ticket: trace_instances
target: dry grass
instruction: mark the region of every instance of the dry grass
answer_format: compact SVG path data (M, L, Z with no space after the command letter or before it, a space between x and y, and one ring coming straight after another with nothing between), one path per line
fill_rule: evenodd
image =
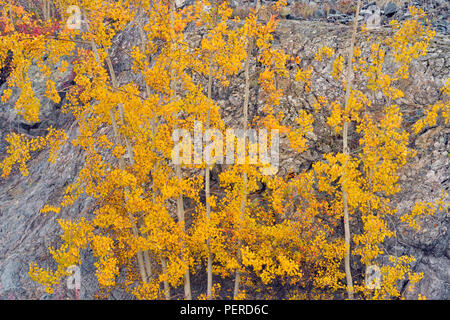
M314 12L317 8L315 6L311 6L307 4L303 3L295 3L292 10L293 14L298 17L308 18L312 16L313 16Z
M356 10L356 1L352 0L338 0L336 3L336 9L345 14L350 14L355 12Z
M406 0L376 0L376 3L379 8L383 8L387 3L391 2L395 3L398 7L401 7L405 4L403 3L409 2Z

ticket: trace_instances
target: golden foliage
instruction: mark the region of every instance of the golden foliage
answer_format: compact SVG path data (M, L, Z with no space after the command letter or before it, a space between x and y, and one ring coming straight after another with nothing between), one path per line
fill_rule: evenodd
M59 62L59 73L72 68L75 85L70 88L63 110L76 118L80 131L70 142L84 152L85 162L75 182L68 186L58 206L45 205L41 212L58 214L82 195L95 199L95 208L88 218L60 219L62 246L49 249L57 265L56 270L43 269L32 263L28 272L32 279L44 285L49 293L65 275L67 267L81 263L81 252L90 246L96 259L95 266L99 285L106 290L122 284L139 299L158 299L168 295L167 288L181 286L187 271L194 273L201 269L209 254L213 256L213 273L224 282L237 270L241 271L243 287L235 299L248 298L253 290L265 290L265 297L275 296L270 287L276 282L295 289L288 295L293 298L332 298L346 289L342 266L346 248L339 230L343 213L342 189L347 192L350 217L363 225L353 238L352 256L365 266L376 263L386 253L383 244L386 238L395 237L385 218L398 214L389 199L400 190L398 173L416 153L408 145L409 134L402 125L402 113L394 101L404 95L396 86L398 80L408 78L410 62L425 54L434 32L419 21L424 12L411 8L412 20L394 26L394 36L384 41L365 40L354 50L355 72L363 82L360 88L352 88L347 108L342 97L333 100L318 93L313 113L300 110L294 129L283 125L283 114L279 112L283 90L277 83L292 78L304 85L305 95L313 91L313 67L299 68L300 60L271 45L277 25L276 15L261 23L253 9L243 22L232 16L232 10L225 1L210 10L204 10L211 3L202 0L175 11L166 1L128 1L81 0L76 3L83 9L89 33L61 28L57 37L48 33L30 35L16 29L16 21L44 27L46 23L19 7L0 0L7 9L2 13L0 22L4 24L0 41L0 68L10 52L13 56L11 73L1 99L6 104L16 87L21 91L14 107L27 122L39 121L40 102L33 91L28 74L31 65L35 63L46 81L46 97L56 103L61 102L51 72ZM247 154L245 164L228 166L219 176L220 190L203 201L199 192L203 189L203 176L197 173L207 165L203 162L178 173L170 161L173 144L171 136L174 129L183 129L192 134L195 121L205 121L209 109L211 126L225 132L218 102L208 98L202 78L211 75L215 85L225 87L234 79L248 57L262 66L257 80L260 85L264 116L256 119L253 125L286 133L292 148L299 153L308 150L308 136L315 130L316 114L327 113L327 125L339 136L344 122L354 122L359 137L358 148L348 154L334 150L305 170L293 176L261 175L264 163L249 164ZM24 176L28 174L27 164L33 152L48 148L50 162L56 162L68 136L62 131L50 127L45 137L32 138L14 133L7 135L7 155L0 164L3 177L7 177L16 164ZM138 14L147 15L146 25L138 25L144 43L128 52L133 62L132 71L143 76L145 90L136 83L124 85L118 84L109 57L112 39L129 24L139 24ZM413 257L392 257L389 264L380 265L383 278L381 288L373 291L364 286L362 276L355 287L358 297L380 299L401 296L396 282L408 278L412 285L420 280L421 275L412 273L409 266ZM435 126L440 111L447 124L449 120L449 105L447 99L431 106L413 129L417 134L426 126ZM342 84L345 59L332 48L322 47L315 55L317 62L328 63L325 58L332 59L332 78ZM400 219L414 229L419 229L418 219L433 213L436 203L419 203ZM381 108L381 118L373 112L367 90L382 94L392 102ZM197 46L191 43L185 30L189 24L204 29L204 36ZM384 73L383 64L389 51L400 67L393 75ZM180 198L189 201L185 220L177 216L173 203ZM218 281L214 284L212 297L224 297ZM62 13L69 3L65 0L54 2ZM286 66L292 61L298 66L293 75ZM259 197L247 196L257 193L263 183L267 188ZM280 0L271 10L276 13L286 2ZM254 42L253 56L247 57L247 46ZM143 254L150 260L145 268L140 261ZM448 79L442 91L448 96L450 89ZM206 202L211 207L210 218L206 214ZM136 268L147 276L138 278ZM437 203L443 208L443 197Z

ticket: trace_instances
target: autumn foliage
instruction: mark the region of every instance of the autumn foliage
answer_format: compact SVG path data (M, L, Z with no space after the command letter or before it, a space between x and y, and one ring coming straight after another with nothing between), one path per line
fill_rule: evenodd
M286 3L276 2L269 19L262 19L255 9L243 20L233 16L227 1L212 3L200 0L179 10L169 1L126 0L121 2L102 0L54 1L57 15L46 21L10 1L0 0L0 70L9 55L11 69L1 101L7 102L14 88L19 88L21 93L14 107L27 122L39 121L40 103L33 91L28 74L29 65L36 64L47 81L46 96L57 104L61 101L50 71L55 65L62 71L72 68L73 82L64 101L62 112L73 114L79 129L77 136L69 141L63 129L50 128L45 138L13 133L7 136L7 155L0 164L2 175L6 178L16 166L27 176L27 162L35 151L49 150L49 162L59 161L58 151L63 143L70 143L84 151L85 162L75 182L69 185L59 203L48 203L38 214L59 214L81 197L96 200L89 216L71 220L59 218L62 246L49 249L58 267L52 271L31 263L29 275L49 292L65 277L69 266L81 264L81 252L92 248L98 282L104 292L120 286L140 299L180 298L180 288L184 287L184 298L237 298L293 299L344 298L347 288L343 264L346 248L342 234L343 190L347 192L350 220L359 222L360 228L352 231L351 260L360 268L378 264L382 274L381 287L369 290L364 284L364 275L354 276L354 296L359 299L400 298L399 280L408 279L413 286L423 276L410 271L411 256L391 256L382 246L387 238L396 236L388 223L389 217L396 217L416 230L420 230L420 218L444 207L442 198L433 203L419 203L401 218L389 200L400 191L399 172L416 153L408 144L410 133L402 124L402 113L395 100L405 95L398 86L399 80L408 78L411 61L426 53L434 32L420 20L424 13L412 7L410 20L393 24L393 36L383 40L362 30L354 46L353 77L359 81L351 86L347 105L344 100L348 57L328 47L320 48L315 57L318 62L332 65L332 78L342 90L342 96L334 100L323 95L311 82L317 75L312 67L300 68L301 57L294 57L271 44L278 22L276 12ZM324 116L335 139L341 139L344 122L353 123L359 137L357 150L333 150L306 170L289 176L264 174L265 163L221 166L218 187L205 197L205 174L206 164L176 166L171 162L174 129L184 129L193 134L195 121L206 123L224 133L227 127L221 116L221 105L208 92L208 83L226 89L250 63L261 65L257 78L260 87L261 115L243 126L280 130L289 140L292 149L301 154L308 149L307 134L314 131L317 117ZM128 54L133 60L132 70L142 81L119 84L110 56L114 36L130 25L140 32L140 41ZM277 84L281 79L300 83L306 93L314 92L317 97L313 114L299 109L300 116L294 124L283 121L280 105L284 92ZM449 84L448 80L443 90L443 99L425 111L425 117L414 125L415 133L435 123L440 115L449 123ZM70 30L65 27L67 6L75 4L83 9L83 30ZM192 276L204 282L208 258L212 263L213 284L210 292L201 292L190 284ZM371 102L372 93L382 93L390 103L375 112ZM386 74L383 65L389 53L399 66L394 74ZM202 32L202 40L193 44L187 36L187 27ZM238 291L233 294L231 284L238 275ZM389 263L381 263L380 255L389 255Z

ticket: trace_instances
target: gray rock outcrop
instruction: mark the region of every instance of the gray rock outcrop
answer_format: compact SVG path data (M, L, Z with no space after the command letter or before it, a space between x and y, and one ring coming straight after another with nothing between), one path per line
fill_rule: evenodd
M6 179L0 178L0 299L44 299L73 298L74 293L63 286L53 295L46 294L27 276L29 262L37 262L42 266L55 267L47 248L60 244L57 218L78 217L82 214L89 215L90 199L80 199L57 215L52 213L42 214L39 210L46 204L56 204L60 201L64 188L75 179L83 163L83 153L68 142L61 151L59 160L54 164L49 163L44 152L37 153L29 163L29 175L25 178L15 171ZM394 222L398 237L386 243L389 254L411 254L417 258L413 270L424 273L424 278L411 294L405 289L405 298L416 299L418 292L430 299L450 299L450 243L448 231L450 224L449 213L444 211L426 219L419 235L410 233L399 223ZM437 199L442 189L448 192L450 175L450 128L442 124L411 137L411 143L418 151L416 158L401 172L401 180L404 188L394 199L400 213L410 210L416 201ZM427 106L442 98L440 90L449 74L450 63L449 38L439 34L431 45L428 55L413 63L411 80L404 84L405 97L398 101L407 122L411 124L418 120ZM310 64L318 70L322 67L312 59L318 47L325 45L342 51L347 47L350 27L322 22L281 20L273 43L302 58L303 67ZM32 69L29 75L43 106L40 123L34 124L24 123L13 109L14 96L9 104L0 105L0 160L5 155L6 145L4 139L7 133L13 131L25 133L34 136L45 134L45 130L49 125L65 129L70 140L76 135L77 125L72 117L61 113L60 107L42 96L45 83ZM291 152L282 144L280 153L282 171L298 171L312 162L320 159L322 154L334 150L338 145L319 130L310 137L310 150L302 155ZM241 118L242 94L242 77L232 84L228 90L215 92L223 107L222 115L228 126L238 126ZM131 71L131 62L121 57L119 48L126 48L137 43L138 35L133 28L128 28L124 34L117 37L112 59L122 84L135 79ZM312 110L312 102L297 86L287 88L281 107L286 115L285 122L292 122L298 115L300 109ZM92 299L97 288L93 256L88 251L83 254L81 299ZM314 81L313 87L320 88L324 95L331 97L342 94L326 80L330 71L329 66L322 70L324 76ZM123 292L115 290L110 298L123 299L132 298ZM259 113L258 101L251 101L251 114L255 115ZM0 88L0 93L6 88L4 83ZM67 75L60 75L62 83ZM378 103L383 104L382 98Z

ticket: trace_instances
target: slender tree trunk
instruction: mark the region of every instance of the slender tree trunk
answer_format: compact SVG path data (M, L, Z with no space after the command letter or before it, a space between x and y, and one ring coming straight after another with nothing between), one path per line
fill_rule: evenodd
M208 259L207 262L207 295L208 299L212 299L212 257L210 245L210 237L208 237L207 242ZM210 167L206 162L205 173L205 188L206 210L206 216L209 223L211 216L211 209L208 200L210 196ZM207 92L208 100L211 100L212 96L212 65L213 59L212 54L209 61L209 72L208 79ZM205 130L209 129L210 123L210 110L208 107L207 116Z
M138 252L138 259L140 266L143 266L143 273L145 276L144 282L148 282L149 278L151 274L151 268L148 254L147 252L147 257L144 257L144 253L140 250ZM135 164L133 153L133 148L129 139L127 136L124 136L126 147L127 152L128 156L131 166L134 166ZM116 77L112 64L111 60L109 56L107 56L106 59L107 64L110 71L112 82L114 88L118 88ZM121 125L125 124L123 104L118 105L119 114L119 118ZM135 237L139 234L137 227L135 225L134 229Z
M183 196L181 193L176 200L177 216L178 220L183 226L182 232L184 236L186 234L185 219L185 213L183 200ZM185 272L184 279L184 284L185 300L191 300L192 298L190 280L190 276L189 265ZM177 164L179 165L175 165L175 173L176 177L180 180L182 179L182 175L181 164ZM175 86L175 82L173 79L171 82L172 91ZM183 243L183 247L185 247L185 243Z
M140 20L139 20L144 15L139 15L137 23L139 31L141 43L140 48L142 53L145 54L146 44L146 38L145 33ZM143 252L144 256L144 260L147 273L147 274L150 278L152 275L151 259L148 251ZM146 98L149 98L151 93L150 88L147 83L147 82L144 81L145 85L145 90ZM156 122L155 117L153 117L152 122L152 134L154 135L156 128ZM155 191L153 191L153 205L155 201ZM140 12L142 13L142 9Z
M342 192L344 216L344 227L346 251L345 260L344 260L347 285L347 290L348 298L352 300L354 297L353 283L351 271L350 258L351 233L349 224L348 201L348 196L346 186L345 168L344 167L343 178L343 185ZM345 110L348 110L349 100L351 92L351 86L353 67L354 46L356 39L359 12L361 4L361 0L358 0L355 15L349 53L347 71L345 103ZM349 155L348 138L349 122L345 121L343 125L343 152L345 155Z
M183 201L183 195L181 194L177 197L176 202L178 221L183 224L183 233L185 236L185 213ZM190 300L192 299L190 279L190 275L189 264L184 276L184 291L186 300ZM175 8L175 1L173 0L169 2L170 8L170 19L173 27L174 16L173 16ZM175 165L175 174L177 178L181 180L182 178L181 164L179 165ZM174 93L176 89L176 82L172 71L171 69L172 75L172 79L169 85Z
M165 280L164 283L164 288L165 298L166 300L170 300L171 299L170 294L170 288L169 284L167 280ZM161 255L160 258L163 273L166 274L167 274L167 265L165 260Z
M185 213L183 201L183 195L181 195L177 197L176 206L177 204L177 214L179 223L183 224L183 232L185 235ZM190 283L190 276L189 265L184 276L185 282L184 280L184 285L185 299L188 300L192 300L191 288ZM181 165L175 165L175 173L177 178L181 180L182 178Z
M43 0L42 9L44 20L48 20L49 19L48 14L48 12L49 0Z
M137 254L138 266L141 277L142 282L147 282L147 275L143 258L142 251L139 250ZM112 108L110 111L110 117L112 124L114 136L116 140L116 144L121 144L121 137L117 123L115 117L114 111ZM110 72L111 80L113 88L117 88L116 76L112 66L111 60L107 57L106 61ZM92 39L91 42L91 46L93 51L96 58L97 63L100 63L99 57L96 44ZM137 237L139 233L137 227L133 222L130 214L130 221L132 224L132 231L133 235ZM122 156L119 160L119 166L120 170L125 170L125 164ZM129 148L130 146L129 140L126 143L127 148L127 152L130 157L130 161L134 161L131 153ZM121 120L123 120L123 106L119 104L119 112L121 115ZM124 139L128 140L127 137Z
M212 272L212 260L213 262L210 243L212 238L208 237L207 242L207 250L208 254L207 265L207 298L210 299L212 298L212 285L213 281ZM206 162L205 171L205 182L206 216L209 224L211 217L211 209L208 200L210 196L210 171L214 164L210 167ZM213 69L213 55L211 52L209 59L209 67L207 89L207 96L209 101L213 100L212 99ZM216 17L217 13L217 2L212 2L213 10L213 29L216 25L217 21ZM208 108L207 112L207 116L205 130L209 129L210 125L210 109Z
M245 214L245 210L247 199L247 172L246 166L247 160L246 153L247 144L246 142L247 138L248 116L249 93L250 83L249 67L253 43L252 39L247 39L247 56L245 62L244 68L245 80L244 97L243 112L243 123L244 149L244 157L245 161L243 172L243 198L240 209L241 213L241 220L244 220ZM234 289L234 298L238 297L240 286L240 282L241 274L238 266L236 270ZM238 242L238 257L239 265L241 262L241 239Z
M151 279L153 272L151 264L151 259L149 254L148 251L144 251L143 254L144 265L146 272L147 277L147 281L148 283Z

